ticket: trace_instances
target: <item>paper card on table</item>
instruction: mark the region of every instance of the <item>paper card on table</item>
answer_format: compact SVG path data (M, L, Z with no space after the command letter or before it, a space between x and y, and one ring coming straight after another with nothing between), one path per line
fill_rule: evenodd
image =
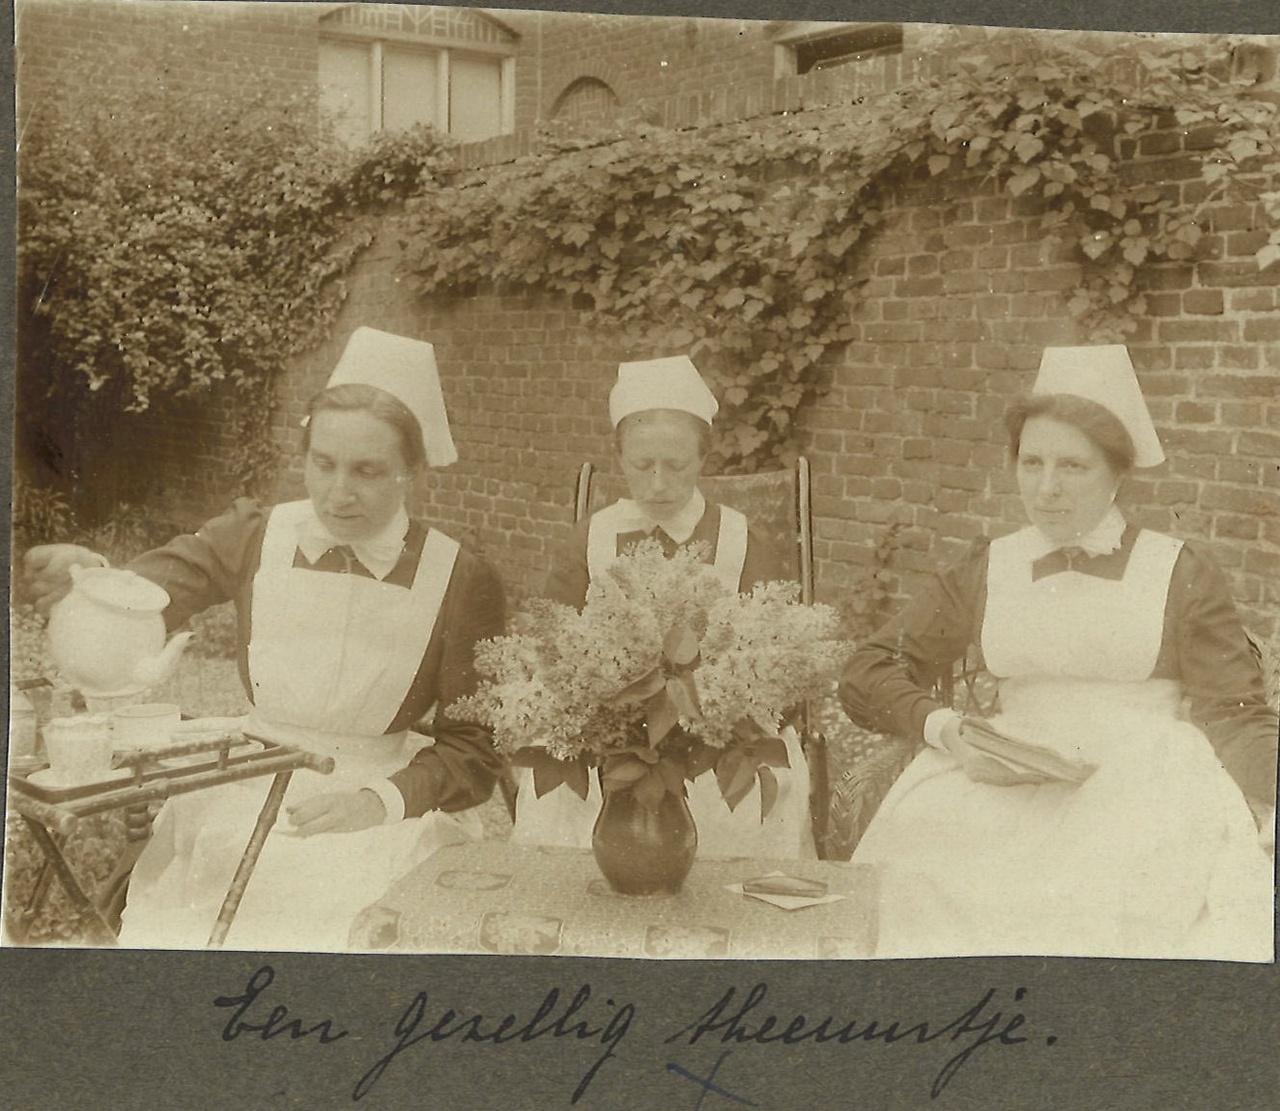
M793 910L836 902L845 899L845 895L829 894L818 896L805 896L745 890L745 884L750 884L755 881L750 880L739 883L726 885L726 890L767 903L784 910ZM757 877L756 880L778 878L784 880L793 879L782 872L774 872L765 877Z

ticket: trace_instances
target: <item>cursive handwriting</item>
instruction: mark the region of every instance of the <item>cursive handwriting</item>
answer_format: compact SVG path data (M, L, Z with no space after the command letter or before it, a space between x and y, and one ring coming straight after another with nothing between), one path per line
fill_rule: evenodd
M1006 1020L1003 1010L987 1011L997 991L990 988L980 999L956 1017L936 1026L925 1020L906 1025L897 1020L886 1023L878 1018L840 1021L829 1015L815 1021L800 1013L784 1022L777 1014L754 1014L764 1003L768 990L766 983L757 983L735 1007L736 988L731 987L700 1017L664 1040L667 1045L683 1040L693 1046L705 1035L719 1034L721 1044L795 1045L807 1042L822 1044L833 1042L842 1045L880 1041L890 1045L904 1040L919 1046L946 1038L952 1043L968 1038L962 1049L945 1062L934 1079L930 1094L936 1099L975 1052L989 1043L1008 1046L1026 1043L1027 1037L1013 1035L1027 1021L1023 1013L1014 1013ZM1016 989L1015 1002L1023 1000L1027 989Z
M583 984L560 1014L560 989L551 988L532 1016L523 1025L515 1014L509 1014L494 1023L478 1012L465 1017L451 1008L443 1011L431 1024L420 1030L426 1016L428 997L426 992L418 992L395 1025L396 1044L365 1073L353 1090L352 1100L360 1100L371 1090L391 1063L400 1053L423 1042L438 1043L456 1038L461 1042L489 1043L498 1046L515 1041L528 1043L549 1035L553 1038L598 1039L604 1050L582 1077L569 1102L577 1103L603 1065L614 1056L635 1015L635 1007L628 1002L618 1007L612 999L605 999L605 1006L616 1009L607 1022L590 1023L586 1018L570 1021L591 1001L591 986Z
M237 1008L222 1029L223 1041L233 1041L242 1034L259 1033L262 1041L287 1033L292 1041L318 1033L320 1044L328 1044L347 1036L346 1029L333 1033L331 1019L326 1019L304 1030L300 1018L285 1022L289 1009L282 1004L274 1007L264 1022L256 1023L245 1021L245 1016L261 994L275 979L274 969L269 965L262 965L250 978L243 993L239 996L214 998L213 1005L220 1008L231 1007Z
M760 981L744 993L732 985L695 1018L664 1038L664 1045L724 1047L709 1071L666 1057L666 1072L696 1088L698 1109L707 1099L755 1107L754 1098L725 1082L721 1068L733 1050L775 1045L844 1047L869 1044L948 1047L949 1055L932 1079L931 1096L938 1099L960 1071L984 1047L1015 1047L1029 1043L1027 1015L997 1001L998 989L990 988L953 1016L912 1020L776 1012L768 1005L769 985ZM396 1020L390 1046L364 1072L351 1091L353 1102L367 1097L399 1056L416 1047L473 1043L499 1048L547 1039L599 1047L568 1101L577 1105L607 1062L616 1057L638 1014L635 1004L603 998L585 983L572 994L550 987L535 1008L490 1017L478 1010L431 1007L427 991L418 991ZM270 1041L284 1035L289 1043L311 1037L314 1044L329 1045L348 1037L348 1031L329 1018L308 1024L280 1003L269 1008L266 994L275 980L275 969L266 964L259 966L238 994L215 997L213 1007L232 1011L221 1031L222 1040ZM379 1043L364 1032L347 1043L348 1047ZM1020 1005L1028 993L1020 986L1011 1001ZM1050 1035L1043 1043L1052 1046L1058 1040Z

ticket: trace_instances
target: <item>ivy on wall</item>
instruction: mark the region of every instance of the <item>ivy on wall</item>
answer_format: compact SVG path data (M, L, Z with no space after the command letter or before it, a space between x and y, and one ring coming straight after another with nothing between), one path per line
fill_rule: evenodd
M448 143L426 129L384 138L353 152L336 143L313 98L283 96L252 74L222 73L218 79L199 78L201 55L210 43L170 44L138 83L69 81L58 96L40 100L24 123L19 166L19 460L28 480L57 487L87 512L104 499L84 494L108 459L128 484L145 484L152 464L133 414L216 397L230 407L227 439L243 489L269 474L274 460L268 422L285 359L322 341L344 296L343 276L375 234L377 219L409 194L433 187L454 163Z
M557 292L579 300L637 356L688 352L712 379L722 400L722 452L727 469L752 470L788 457L796 413L820 388L819 366L827 353L853 337L849 314L859 301L863 258L891 200L913 182L985 179L1014 197L1029 198L1044 237L1066 246L1082 275L1069 307L1095 334L1122 337L1145 312L1142 273L1156 263L1195 259L1203 233L1203 211L1231 190L1250 190L1273 227L1280 228L1280 160L1276 103L1229 79L1231 43L1221 38L1188 52L1145 39L1120 60L1091 47L1033 37L1012 38L983 56L957 57L950 73L863 103L680 132L644 126L609 141L564 142L507 166L483 170L410 201L402 218L405 269L423 295L459 293L483 284ZM1194 203L1170 186L1142 182L1130 174L1135 144L1146 134L1197 131L1209 139L1187 144L1206 185ZM1263 266L1280 259L1280 230L1257 257Z

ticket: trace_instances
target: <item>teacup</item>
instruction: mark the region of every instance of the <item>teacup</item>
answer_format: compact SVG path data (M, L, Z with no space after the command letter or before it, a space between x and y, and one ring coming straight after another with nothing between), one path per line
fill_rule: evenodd
M119 708L113 711L111 716L115 735L115 748L120 749L157 749L173 743L173 733L181 723L181 714L178 705L163 703L143 703Z
M45 725L43 733L45 747L52 775L59 782L66 785L77 785L104 780L110 775L112 768L113 740L110 720L104 715L79 715L74 717L53 719Z

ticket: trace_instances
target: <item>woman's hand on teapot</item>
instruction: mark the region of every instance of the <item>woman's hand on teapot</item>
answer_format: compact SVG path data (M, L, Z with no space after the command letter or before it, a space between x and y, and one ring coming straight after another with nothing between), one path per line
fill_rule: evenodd
M382 824L386 817L386 807L377 794L370 790L347 791L322 794L285 809L289 825L281 831L294 836L306 837L321 833L353 832Z
M71 569L75 566L107 566L107 559L83 546L71 544L49 544L30 548L22 558L22 583L25 594L41 614L47 614L50 608L70 590L72 584Z

